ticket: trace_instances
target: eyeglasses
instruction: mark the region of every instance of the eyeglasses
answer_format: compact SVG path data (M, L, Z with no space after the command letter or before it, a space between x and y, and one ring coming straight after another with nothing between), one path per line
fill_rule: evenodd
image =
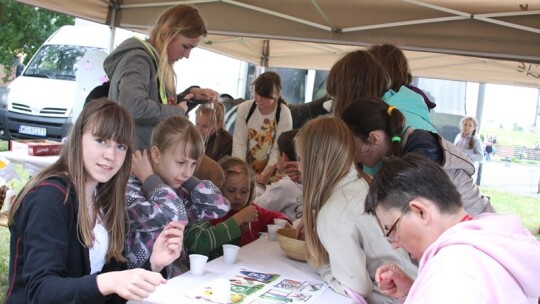
M390 242L394 242L396 241L395 236L396 229L399 222L403 216L407 211L409 207L407 204L407 207L406 207L398 218L386 233L385 236L386 239Z

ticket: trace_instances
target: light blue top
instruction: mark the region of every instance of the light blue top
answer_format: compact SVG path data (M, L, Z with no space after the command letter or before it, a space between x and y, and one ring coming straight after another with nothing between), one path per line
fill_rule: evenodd
M397 93L389 89L381 98L388 104L394 106L401 111L404 116L406 121L405 126L405 130L408 127L412 127L415 129L421 129L432 132L437 133L429 115L429 110L422 96L415 92L402 85Z
M434 133L438 133L433 126L429 113L429 109L425 103L423 97L417 93L404 86L401 86L398 92L389 89L381 98L389 105L395 106L405 117L405 130L409 127L426 130ZM372 176L380 169L380 161L372 167L363 166L363 171Z

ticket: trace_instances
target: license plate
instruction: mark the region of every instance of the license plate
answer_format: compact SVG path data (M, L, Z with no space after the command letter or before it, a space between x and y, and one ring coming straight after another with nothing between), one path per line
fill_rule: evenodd
M20 125L19 128L19 133L22 134L32 135L37 136L46 137L46 128L30 126L22 125Z

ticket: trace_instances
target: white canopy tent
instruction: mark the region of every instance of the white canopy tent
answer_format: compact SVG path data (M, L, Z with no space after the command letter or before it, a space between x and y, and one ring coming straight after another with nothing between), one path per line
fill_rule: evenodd
M188 4L197 7L207 22L210 35L200 47L264 66L328 69L339 56L352 49L380 43L392 43L406 50L414 76L527 86L540 88L540 0L533 0L523 3L513 0L485 0L481 1L459 0L294 0L200 0L160 2L149 0L17 0L22 2L112 26L144 32L150 28L158 15L166 8L178 4Z

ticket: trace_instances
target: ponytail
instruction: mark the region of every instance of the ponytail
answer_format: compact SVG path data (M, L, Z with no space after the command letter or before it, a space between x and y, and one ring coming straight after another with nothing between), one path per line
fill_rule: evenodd
M471 136L469 140L468 145L467 144L468 149L474 149L475 139L476 130L474 130L471 134Z
M401 137L404 131L405 119L402 113L394 106L388 106L386 103L382 102L387 107L386 112L387 116L386 123L387 128L385 130L386 134L390 137L391 141L390 149L387 156L403 156L402 148Z
M353 135L359 138L364 142L368 142L370 132L378 130L384 131L387 136L390 140L390 149L387 156L402 156L402 136L405 124L405 119L402 113L394 106L390 106L379 98L370 97L368 98L361 98L354 101L341 115L342 120L347 124Z

